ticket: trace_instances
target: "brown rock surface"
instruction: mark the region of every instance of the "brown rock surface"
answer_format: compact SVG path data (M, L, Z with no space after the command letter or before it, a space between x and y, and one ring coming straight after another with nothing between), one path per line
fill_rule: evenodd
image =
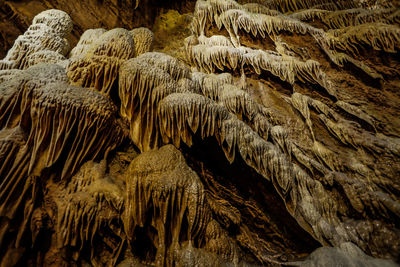
M31 23L34 16L47 9L59 9L64 11L69 14L74 22L74 27L72 33L69 37L70 43L75 46L83 32L89 29L100 28L104 28L110 30L114 28L123 28L130 29L143 26L151 28L157 15L163 12L164 9L175 8L182 12L188 12L193 9L195 1L176 1L142 0L142 3L135 10L136 0L130 0L126 1L114 0L97 1L89 0L78 1L58 0L33 1L29 0L15 1L9 0L0 0L0 57L3 58L11 47L15 39L20 35L24 33Z
M0 43L8 52L0 62L0 266L82 266L245 266L249 265L350 266L393 266L400 258L400 93L400 26L399 3L395 1L267 0L200 0L196 2L158 1L0 1Z

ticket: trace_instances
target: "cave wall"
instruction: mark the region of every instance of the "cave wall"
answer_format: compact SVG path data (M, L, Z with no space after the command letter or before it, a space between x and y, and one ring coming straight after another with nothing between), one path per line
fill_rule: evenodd
M94 1L90 0L78 1L6 1L2 0L0 3L0 57L3 58L14 43L15 39L27 29L35 15L47 9L53 8L62 10L69 14L74 22L74 27L71 34L68 38L72 46L75 46L83 32L88 29L99 28L111 29L120 27L130 29L141 27L147 27L151 29L155 21L156 16L164 12L163 10L173 9L183 13L187 13L194 8L195 1L169 1L147 0L144 1L136 7L136 1L124 1L116 0Z
M195 2L65 1L1 1L1 41L9 52L0 63L0 253L2 265L57 266L140 264L155 266L272 265L290 264L311 266L343 264L390 265L399 260L400 250L399 212L400 100L399 66L400 34L397 2L377 1L274 0L251 4L246 1L208 0Z

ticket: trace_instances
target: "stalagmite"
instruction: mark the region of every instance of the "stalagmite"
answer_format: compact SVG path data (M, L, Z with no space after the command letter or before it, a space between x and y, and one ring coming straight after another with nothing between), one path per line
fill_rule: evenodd
M32 24L44 24L48 26L54 30L56 34L60 35L60 37L64 38L68 36L68 35L72 30L73 24L71 19L69 15L66 13L62 11L54 9L50 9L42 12L35 16L32 22Z
M140 55L151 51L153 43L154 35L149 29L144 27L139 27L141 28L136 28L130 31L131 34L135 45L135 56L140 56Z
M56 52L49 50L41 50L43 51L36 52L30 55L27 59L27 66L31 66L35 65L39 63L43 63L54 64L59 63L67 59L62 55Z
M64 57L69 51L69 46L68 41L64 38L72 31L72 20L65 12L57 10L47 10L37 15L33 20L32 24L23 35L19 36L12 47L8 52L6 57L0 61L0 69L25 69L33 64L31 57L38 57L33 54L43 51L50 51L54 54L61 54L57 57ZM42 62L53 63L55 55L50 57L42 57ZM49 58L49 62L45 61Z
M186 163L181 153L173 145L167 145L156 151L146 152L132 161L126 174L127 191L126 196L127 201L123 216L123 220L129 241L133 242L136 238L134 233L136 228L153 226L155 230L158 242L154 244L156 248L156 255L155 262L160 265L168 264L164 261L168 253L172 253L184 242L198 243L201 238L210 219L209 209L205 199L204 188L197 175Z
M78 43L77 44L71 51L69 55L70 59L82 57L86 56L87 53L92 44L102 35L106 32L106 30L101 28L97 28L99 29L89 29L84 32L80 38Z
M86 244L93 246L95 236L101 231L110 230L120 237L119 243L112 244L112 251L111 255L102 255L107 258L114 266L118 259L124 236L116 229L112 227L113 220L118 220L123 208L124 196L122 189L122 183L119 184L110 177L106 177L106 166L104 161L100 163L96 163L92 161L89 161L82 166L77 174L71 178L67 188L60 188L64 195L56 200L58 209L57 220L57 248L61 249L69 246L77 248L78 252L82 250ZM97 266L101 265L97 256L92 254L91 259L92 264ZM64 205L65 198L68 202L68 205Z

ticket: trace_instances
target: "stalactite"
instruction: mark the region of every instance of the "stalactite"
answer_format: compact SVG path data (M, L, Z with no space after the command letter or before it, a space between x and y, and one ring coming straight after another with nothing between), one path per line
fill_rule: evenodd
M323 17L331 13L331 11L322 9L306 9L294 13L289 16L293 18L302 21L312 21L316 19L322 20Z
M116 141L121 141L117 126L113 127L117 130L104 139L99 133L110 125L114 124L113 115L115 108L108 99L99 95L92 91L69 86L64 82L67 80L62 68L52 65L38 65L29 69L22 75L17 76L11 81L3 85L7 93L3 94L1 110L5 110L1 119L1 126L9 128L19 125L28 133L28 141L33 143L26 144L33 148L33 154L29 164L29 172L39 175L42 167L49 167L58 160L68 139L73 144L68 146L70 156L63 169L62 176L73 173L82 160L89 155L96 157L100 151L111 145ZM69 132L71 127L78 127L87 134L94 134L90 137L94 140L98 138L103 141L96 144L98 151L92 150L88 146L89 139L76 135L74 139L63 131ZM96 122L96 126L90 124L86 125L85 116L91 117L95 115L101 115L105 117ZM57 118L58 123L53 127L59 127L58 131L52 132L53 123L51 118ZM68 117L72 112L75 117L82 116L79 121L72 121ZM27 113L31 107L35 112ZM37 155L37 152L43 153L44 157ZM22 108L15 108L16 104ZM38 170L37 174L34 169Z
M211 9L211 5L209 1L206 1L200 0L196 2L194 13L194 18L191 25L192 31L194 33L198 35L204 35L205 27L207 20L211 23L214 21L214 16Z
M217 221L213 220L208 223L205 232L206 245L205 248L208 251L221 256L226 260L236 263L238 262L238 254L239 249L238 247L229 236L221 227ZM221 207L218 207L218 210L221 211ZM227 214L228 216L232 216L231 214ZM229 209L227 212L231 212Z
M342 119L336 122L328 118L324 115L320 113L319 117L324 126L340 141L344 144L349 145L356 149L362 147L373 153L377 153L379 154L386 150L391 153L398 155L400 151L400 147L398 143L392 142L386 137L379 137L366 131L361 129L361 128L357 123L353 123L349 121Z
M44 86L50 83L59 82L67 82L68 80L64 70L59 65L38 64L23 71L19 70L7 70L9 79L1 83L1 100L0 108L1 112L0 121L0 126L2 129L7 128L13 128L19 125L25 129L23 130L28 130L29 124L21 115L30 113L27 110L29 102L27 98L31 96L27 92L31 92L35 88Z
M177 68L177 61L171 57L164 54L152 52L144 54L139 57L126 62L122 68L120 77L120 96L123 102L121 109L121 114L129 120L131 129L131 137L141 150L145 151L159 146L161 139L158 135L158 129L159 119L154 113L158 106L159 101L168 95L177 92L185 92L200 93L219 102L231 112L239 117L244 119L250 123L255 130L263 136L268 137L269 123L262 115L262 108L252 100L248 94L233 85L233 80L230 74L208 75L200 73L195 73L192 75L194 84L189 85L191 80L186 78L189 83L185 83L180 87L169 74L175 74L176 79L181 78L184 68ZM162 63L164 70L158 68ZM151 65L157 62L156 59L159 59L157 65Z
M374 120L373 118L360 109L348 103L339 100L339 101L336 102L336 105L341 108L341 109L354 116L367 123L376 131Z
M272 181L282 196L286 196L290 195L291 201L299 204L293 204L294 209L289 211L297 215L300 223L302 218L311 225L319 225L318 228L313 228L313 232L316 237L322 241L324 235L333 229L321 215L313 205L320 205L310 202L311 194L316 194L321 197L323 189L320 184L310 178L299 168L291 164L283 154L272 144L262 139L257 135L247 126L242 122L232 117L226 110L203 97L192 94L172 94L164 99L161 103L159 109L159 114L163 121L161 130L165 136L169 137L176 146L179 146L180 140L190 145L190 138L187 133L199 131L202 137L213 136L219 141L226 155L228 160L232 161L235 157L235 150L237 149L242 157L248 165L260 172L265 178ZM324 216L330 216L333 203L326 203L326 197L323 197L323 211ZM312 189L300 188L293 188L294 181L292 179L302 183L308 184ZM331 243L339 242L339 240L330 240ZM194 115L198 120L189 119ZM341 234L336 232L335 236L338 238ZM298 214L297 209L304 210ZM303 213L306 209L308 213ZM341 227L337 224L336 228Z
M125 230L130 241L135 241L135 228L151 225L156 229L157 239L155 243L157 252L155 262L159 265L164 265L167 253L176 249L185 241L196 243L200 241L210 218L209 209L205 198L203 185L195 172L187 166L182 154L172 145L162 147L159 151L151 151L143 154L133 160L126 175L127 190L126 195L127 200L123 218Z
M262 38L266 38L266 36L273 35L284 31L302 34L318 32L319 30L298 20L292 19L289 17L277 15L273 16L262 14L251 13L240 9L231 9L224 12L216 18L216 23L220 30L223 25L225 29L227 29L235 45L236 46L240 45L239 39L239 30L242 30L253 35L254 37L261 36Z
M283 197L290 195L286 202L291 207L289 211L296 217L298 221L305 229L309 229L320 242L326 242L332 244L337 244L346 240L350 240L361 245L367 245L355 236L351 236L349 232L345 230L346 224L337 220L335 215L336 205L327 199L327 192L321 184L310 177L296 165L291 163L283 153L288 154L294 153L297 159L301 154L291 151L296 147L288 141L283 127L273 127L271 131L272 139L280 147L282 152L272 144L262 139L243 123L233 117L227 110L207 99L195 94L172 94L164 99L160 104L158 112L162 122L160 124L163 135L168 137L177 147L182 141L190 145L192 141L190 135L199 131L202 138L213 136L217 139L225 153L228 160L233 162L236 149L248 165L251 166L266 178L271 180ZM333 171L340 170L341 165L333 152L329 151L316 141L313 148L317 156ZM328 177L333 175L335 181L341 177L347 181L346 175L332 172L308 159L311 164L324 172ZM385 202L388 198L383 192L382 199L377 205L371 204L372 209L381 209L379 205L385 205L396 212L397 206L392 201ZM361 191L352 195L347 195L351 202L361 197ZM319 104L313 104L328 114L331 112ZM306 225L313 225L312 230ZM193 121L192 116L199 119ZM348 186L346 181L343 186ZM358 188L364 188L364 184Z
M0 177L6 177L11 168L13 164L13 159L15 159L17 155L19 150L25 145L26 141L26 134L19 126L9 129L4 129L0 131L0 159L2 163L0 170Z
M94 237L104 230L108 225L108 229L115 230L110 226L113 221L118 221L123 209L124 197L122 186L106 176L106 168L105 161L100 163L96 163L89 161L82 166L77 174L72 177L66 188L59 188L65 194L60 198L56 199L57 208L57 247L61 249L69 246L79 252L86 246L93 247ZM116 235L121 237L120 242L113 246L110 265L115 265L118 259L121 246L123 246L123 240L124 236L119 231L115 231ZM95 258L99 256L92 253L91 258L93 266L100 266ZM67 205L64 204L67 199Z
M308 33L314 38L324 51L335 64L342 66L345 62L349 62L366 73L374 79L381 79L382 76L365 64L345 54L335 51L339 49L353 53L358 52L357 47L363 44L369 45L378 50L382 49L389 52L395 52L395 44L400 42L396 40L397 33L395 27L387 24L369 25L370 24L352 26L341 30L329 31L326 33L322 30L301 22L300 19L311 19L315 17L320 18L329 26L341 27L342 26L356 24L356 22L351 22L347 14L358 14L363 13L374 14L374 11L370 11L365 9L354 9L334 12L316 9L306 10L299 13L288 16L270 13L269 15L253 13L241 5L232 5L225 1L217 1L209 4L215 8L211 8L203 9L204 12L215 18L216 25L221 29L223 25L227 30L235 47L240 46L239 30L249 33L256 37L260 34L263 39L267 36L274 36L278 33L285 31L294 32L302 34ZM203 35L205 26L202 26L202 32L194 31L201 36ZM373 39L367 36L374 34L374 41L367 41ZM329 89L332 95L335 95L334 90ZM330 88L332 85L325 84L326 87ZM345 35L340 33L340 31L347 33ZM211 71L209 67L207 71Z
M291 103L295 109L299 111L299 112L303 117L304 118L309 129L313 140L315 140L314 130L313 129L313 125L310 117L309 102L309 98L303 95L298 93L294 93L291 97Z
M327 44L322 44L326 41L321 41L321 43L320 43L323 48L324 52L327 54L331 61L340 67L344 67L347 63L351 63L351 64L365 73L369 76L374 79L383 79L383 76L361 61L355 59L348 55L347 54L335 51L332 50L327 47Z
M81 86L87 88L93 88L102 93L106 95L109 95L112 87L118 75L118 71L121 63L119 59L108 57L104 57L92 56L94 57L82 58L70 62L68 66L68 76L71 81L73 85Z
M85 158L95 158L103 151L109 150L116 146L121 141L121 132L114 118L116 109L108 98L104 97L93 91L67 85L63 83L57 84L49 84L45 87L33 91L32 108L37 111L37 114L31 114L32 118L32 124L38 128L31 128L31 134L39 140L43 139L47 141L46 143L33 143L34 156L38 150L46 153L46 157L37 158L33 157L30 163L30 168L49 167L56 161L67 145L68 147L68 156L66 161L62 170L62 177L74 172ZM69 132L71 127L78 127L82 133L73 137L63 131ZM52 118L58 118L58 125L52 126ZM98 117L95 121L91 122L84 118ZM78 121L72 121L69 117L72 113ZM52 127L58 127L57 134L52 133ZM54 103L61 103L61 105L54 107ZM111 126L115 131L109 131ZM95 149L90 146L95 146Z
M271 126L268 120L263 112L263 107L255 102L253 100L246 92L233 85L224 84L221 91L219 91L218 102L222 103L225 108L230 112L234 114L243 121L247 122L250 127L262 137L267 140Z
M330 29L338 29L349 26L354 25L354 21L356 16L362 14L368 13L368 10L360 8L356 8L354 9L349 9L332 12L323 17L322 20Z
M232 47L233 45L230 40L225 37L226 36L218 35L214 35L209 38L208 38L203 35L202 35L197 38L199 43L200 44L208 46L230 46Z
M249 12L256 13L258 13L273 16L281 15L282 13L276 10L270 9L263 5L258 3L246 3L248 4L243 4L242 7L245 10Z
M258 0L256 4L229 0L199 0L196 4L192 26L192 35L185 40L186 61L182 61L161 52L151 52L154 35L148 28L106 30L102 29L87 30L70 54L67 39L73 23L65 12L54 10L43 12L34 18L33 23L0 63L0 178L0 265L31 262L36 256L38 266L43 258L64 258L72 264L83 265L88 260L92 266L115 265L123 259L125 263L167 266L194 265L212 260L214 265L238 264L248 260L253 264L279 264L287 260L285 253L309 238L323 245L342 247L350 241L373 256L398 258L400 239L397 222L400 216L398 171L397 160L400 155L400 141L394 118L396 98L395 56L400 46L399 10L350 1L312 0ZM388 51L382 60L359 51ZM356 67L375 80L370 83L351 68ZM311 251L294 248L301 257ZM166 46L158 50L170 53L173 49ZM382 115L380 105L390 108ZM394 99L383 102L388 95ZM48 237L48 244L40 245Z
M82 86L88 88L94 88L102 93L109 95L112 87L117 79L120 65L126 60L134 56L135 54L135 44L130 32L124 29L117 28L104 33L94 40L93 40L89 48L84 48L91 39L98 34L98 31L88 33L82 41L82 45L81 52L77 51L74 51L75 54L83 53L87 51L85 57L73 57L67 68L69 80L75 85Z
M321 21L325 24L330 28L336 29L345 27L350 26L359 25L367 23L380 22L384 23L389 24L395 23L398 18L398 15L395 8L383 9L379 9L373 10L361 8L357 8L353 9L349 9L336 11L332 11L320 9L308 9L299 11L294 13L290 15L290 17L304 21L311 21L317 19Z
M121 115L129 121L130 125L130 134L131 138L141 151L145 151L159 147L161 140L158 129L158 119L155 114L159 102L166 96L174 92L184 92L190 88L180 86L174 78L181 80L190 77L188 69L181 63L177 60L165 54L152 52L153 53L146 53L136 58L126 61L121 67L119 77L119 94L121 101Z
M150 52L144 54L140 56L140 59L147 62L168 73L174 80L178 80L182 78L190 78L190 71L189 69L184 63L177 59L164 53L156 52Z
M328 106L319 101L303 95L296 93L292 95L291 102L294 107L301 113L311 131L312 131L312 124L310 120L310 112L308 107L313 107L319 114L319 119L323 124L338 140L347 145L349 145L357 149L363 147L373 153L379 153L383 152L383 149L394 154L399 154L400 148L396 141L388 139L389 138L382 135L376 135L361 128L361 127L358 123L347 120L343 118ZM366 122L376 130L372 118L357 108L343 101L338 101L337 105L347 112Z
M324 145L317 141L314 141L314 143L312 149L314 153L320 161L322 163L326 165L330 170L335 171L342 171L342 168L343 164L334 153L325 147Z
M218 102L221 95L221 93L222 89L225 84L233 84L233 77L229 73L215 74L207 74L200 72L196 72L192 73L192 79L198 84L201 91L201 94L209 98Z
M104 33L98 38L94 41L89 50L88 53L97 56L104 56L113 57L121 59L128 59L134 56L135 50L134 42L130 32L128 30L120 28L115 28L115 29L108 31Z
M5 70L0 70L0 83L11 80L14 76L19 74L22 73L22 70L14 69L7 69Z
M266 2L268 7L269 6L272 8L280 10L284 12L300 10L301 9L307 9L315 7L319 5L333 4L331 0L309 0L305 1L297 0L271 0ZM338 1L334 3L335 7L338 9L347 9L357 7L356 2L351 0L352 1Z
M272 35L283 31L294 32L303 34L316 32L318 29L287 16L282 15L279 11L271 10L267 7L257 4L251 4L241 5L234 1L220 0L215 0L211 1L198 1L195 11L195 21L193 24L193 32L199 36L204 35L205 26L207 22L214 23L214 21L220 30L222 26L227 29L232 41L235 46L240 46L239 35L239 30L243 30L251 34L256 37L259 33L264 39L268 35Z
M355 26L351 26L340 29L328 31L326 38L331 48L349 52L355 55L357 55L359 48L364 45L369 46L374 49L394 53L400 48L400 30L397 26L381 23L368 23Z
M235 1L233 0L209 0L210 6L211 6L210 10L214 16L214 18L219 14L220 14L228 10L235 9L241 9L241 5Z
M188 58L191 58L193 63L200 69L208 73L215 72L216 69L223 70L227 69L234 70L240 69L246 66L253 68L255 73L261 74L261 70L265 70L278 77L283 81L293 84L297 81L303 82L308 82L321 85L330 94L336 96L336 90L333 85L328 79L325 73L321 69L321 65L317 62L312 60L302 61L295 57L284 55L283 56L273 51L264 51L241 47L242 48L236 48L228 46L209 46L200 44L192 47Z
M10 170L2 178L0 189L0 198L2 202L0 209L1 218L13 223L17 216L24 216L24 221L18 223L19 228L14 239L16 247L20 247L22 238L26 231L26 224L29 220L38 189L38 181L44 170L51 169L59 174L62 180L74 173L84 160L93 159L115 147L122 141L122 132L115 120L115 108L108 99L92 91L70 86L66 83L67 79L63 68L56 65L49 65L39 64L26 70L21 75L17 75L10 81L2 83L2 96L0 109L3 110L1 121L2 132L7 133L8 129L17 129L10 132L10 135L3 136L5 141L12 137L15 131L23 131L24 142L13 142L18 150L10 154L11 157L15 156L13 161L5 159L1 168ZM0 246L4 247L8 241L3 234L0 239ZM62 163L61 168L55 167ZM72 135L71 130L77 131Z

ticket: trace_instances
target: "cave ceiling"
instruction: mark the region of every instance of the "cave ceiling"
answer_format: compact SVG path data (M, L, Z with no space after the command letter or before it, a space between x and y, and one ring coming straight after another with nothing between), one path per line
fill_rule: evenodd
M180 1L140 0L23 1L0 1L0 79L0 266L368 266L397 266L400 259L400 2L384 0L214 0Z

